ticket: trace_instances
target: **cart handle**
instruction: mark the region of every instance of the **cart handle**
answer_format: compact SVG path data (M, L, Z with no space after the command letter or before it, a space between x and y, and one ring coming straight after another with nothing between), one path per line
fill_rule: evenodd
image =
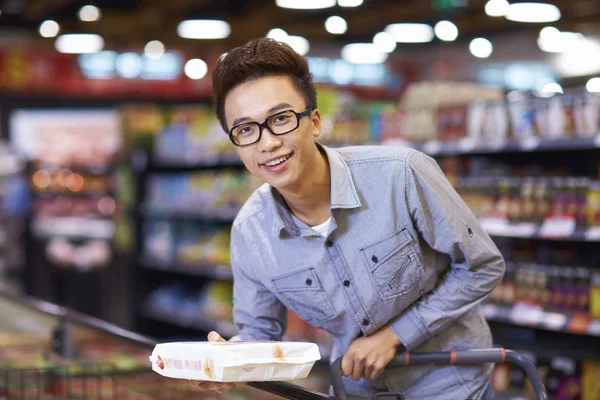
M391 368L418 365L473 365L489 363L503 363L507 362L515 364L524 369L532 385L536 395L536 400L547 400L548 398L545 388L537 374L535 365L520 353L515 351L501 348L497 349L491 349L424 353L413 353L405 352L400 354L388 364L387 368ZM330 368L332 383L336 400L347 400L347 397L340 373L341 369L342 356L331 364Z

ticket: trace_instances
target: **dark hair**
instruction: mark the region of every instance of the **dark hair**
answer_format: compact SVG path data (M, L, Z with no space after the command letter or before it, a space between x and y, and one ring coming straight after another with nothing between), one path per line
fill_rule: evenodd
M252 80L270 76L286 76L290 77L295 88L301 93L305 100L307 108L316 108L316 91L309 68L307 60L296 52L287 44L264 37L249 42L230 51L218 61L212 76L212 84L213 98L218 118L224 130L228 131L224 108L225 98L230 91L240 84Z

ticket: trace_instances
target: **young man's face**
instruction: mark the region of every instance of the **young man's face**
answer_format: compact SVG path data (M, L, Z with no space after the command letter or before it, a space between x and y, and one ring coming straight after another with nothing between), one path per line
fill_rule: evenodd
M315 162L320 155L314 143L314 137L318 137L320 133L320 115L318 110L313 110L306 117L300 118L298 128L286 134L280 135L274 135L264 127L260 140L255 144L245 147L235 147L240 158L248 170L253 174L278 189L288 189L292 190L299 185L304 175ZM243 83L232 90L225 99L225 115L229 129L241 123L250 122L262 123L270 116L282 111L293 110L298 114L306 110L306 103L303 97L294 87L289 77L278 77L261 78Z

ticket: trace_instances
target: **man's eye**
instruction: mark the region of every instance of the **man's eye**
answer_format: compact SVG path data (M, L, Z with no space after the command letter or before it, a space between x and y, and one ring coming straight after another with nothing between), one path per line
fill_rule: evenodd
M283 123L287 122L290 118L290 116L288 115L281 115L276 117L274 122L277 123Z
M253 132L253 128L251 127L243 127L239 129L238 130L238 135L247 135L252 133Z

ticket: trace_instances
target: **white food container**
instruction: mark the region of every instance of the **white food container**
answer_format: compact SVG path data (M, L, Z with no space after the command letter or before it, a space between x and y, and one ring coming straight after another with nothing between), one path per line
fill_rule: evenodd
M156 345L150 358L153 371L170 378L219 382L282 381L306 378L316 361L320 360L321 356L317 345L313 343L299 342L175 342Z

